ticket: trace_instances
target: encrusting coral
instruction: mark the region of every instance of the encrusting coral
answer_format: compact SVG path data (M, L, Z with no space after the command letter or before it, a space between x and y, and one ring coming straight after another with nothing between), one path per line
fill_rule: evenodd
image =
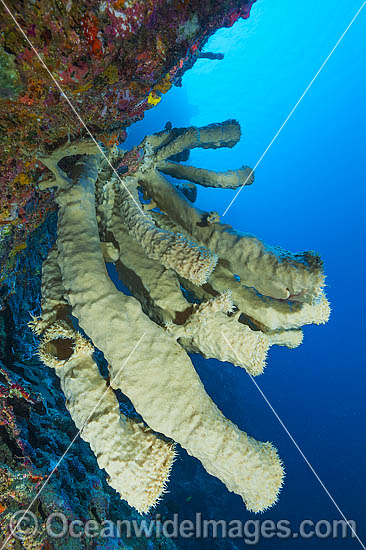
M69 409L84 438L89 441L101 466L106 469L111 483L130 504L143 512L155 504L164 488L174 456L174 446L154 432L176 441L200 461L208 472L221 480L229 489L242 497L248 509L257 512L270 507L277 499L283 480L283 466L272 444L256 441L223 416L207 394L187 354L192 351L243 367L253 376L263 372L268 348L274 344L296 347L302 340L301 326L310 323L325 323L329 315L329 306L323 293L324 277L320 257L312 252L295 254L265 245L257 238L237 232L229 225L220 223L218 215L193 207L196 183L206 186L233 188L253 182L253 172L247 167L220 173L179 164L187 160L191 148L233 147L240 139L240 126L234 119L200 128L169 128L147 137L129 153L114 147L102 154L94 145L75 142L61 161L58 151L43 161L55 175L42 186L56 186L56 200L59 206L57 247L50 255L43 269L43 316L31 323L41 336L40 353L46 364L55 368L61 379ZM120 389L132 402L148 426L139 424L134 431L122 426L113 390ZM92 345L73 328L71 314L77 319L80 326L108 361L110 380L108 387L93 360ZM108 274L105 262L114 262L119 276L133 295L128 296L118 291ZM164 174L190 181L189 185L173 184ZM108 396L89 411L105 390ZM104 430L111 443L102 444ZM112 436L107 428L109 421L115 428ZM141 447L138 473L134 468Z

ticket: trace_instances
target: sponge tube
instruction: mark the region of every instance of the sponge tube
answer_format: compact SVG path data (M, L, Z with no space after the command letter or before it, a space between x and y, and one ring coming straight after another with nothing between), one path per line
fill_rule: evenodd
M102 350L110 365L111 387L121 389L131 400L137 410L151 428L178 442L192 455L199 459L207 471L222 480L229 489L241 495L248 508L254 511L264 510L275 502L283 480L283 468L276 451L270 443L257 442L224 417L206 393L202 384L185 351L159 327L144 315L136 299L120 294L108 277L101 252L94 202L94 184L97 178L97 157L88 157L77 164L72 186L57 193L57 201L59 205L58 236L59 261L64 285L74 313L82 327L98 348Z
M157 504L165 490L175 455L174 444L159 437L143 424L120 413L118 401L113 391L101 376L92 356L94 349L88 341L75 331L64 321L57 321L46 330L40 343L39 354L45 364L54 368L61 382L61 387L66 398L66 406L76 426L81 432L81 437L89 443L97 459L99 467L105 469L108 475L108 482L127 502L141 513L148 512L150 508Z

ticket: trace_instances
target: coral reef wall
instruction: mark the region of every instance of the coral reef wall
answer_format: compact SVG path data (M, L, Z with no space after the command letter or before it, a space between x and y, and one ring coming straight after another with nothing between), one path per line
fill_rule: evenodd
M0 545L8 536L9 518L14 511L27 508L77 433L74 425L66 409L58 377L33 356L37 343L28 325L29 313L39 314L41 265L56 237L56 208L52 190L40 191L38 184L44 177L45 169L36 155L51 152L66 140L85 136L86 131L68 105L55 82L60 85L95 137L107 145L125 140L125 128L143 117L145 110L155 106L172 85L180 85L182 76L202 54L202 49L209 36L218 28L232 25L239 17L249 17L252 0L189 1L173 0L58 1L18 2L10 0L7 5L31 43L27 41L4 6L0 5L0 327ZM101 471L91 450L84 441L77 439L32 509L42 527L48 513L62 510L69 519L140 519L139 514L131 509L106 482L105 472ZM175 548L174 542L161 539L157 542L143 537L139 540L106 539L93 541L93 548ZM17 541L15 548L54 548L54 543L41 531L36 539ZM87 548L87 541L62 539L56 548ZM121 399L120 408L130 415L134 414L131 405ZM52 74L47 72L32 48L32 43Z

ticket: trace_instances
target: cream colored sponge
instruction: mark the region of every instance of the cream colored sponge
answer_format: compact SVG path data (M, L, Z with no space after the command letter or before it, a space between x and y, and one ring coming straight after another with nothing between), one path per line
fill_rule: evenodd
M63 283L74 314L78 319L81 327L103 353L109 363L111 387L120 389L127 395L150 428L181 444L189 453L199 459L207 471L222 480L229 489L241 495L249 509L259 511L269 507L276 501L283 477L283 468L276 451L269 443L256 442L234 424L225 418L207 394L186 352L161 328L144 315L137 300L118 291L108 276L102 254L96 216L94 183L97 177L97 158L89 157L82 160L76 167L73 185L58 191L57 200L59 207L57 247L59 251L58 261L61 269Z
M246 369L248 373L255 376L262 373L265 366L267 352L270 346L270 341L265 334L260 331L254 331L238 321L239 312L230 316L226 315L232 312L233 304L230 290L195 307L193 312L183 325L175 325L171 322L167 326L167 330L177 338L182 346L190 352L200 353L207 358L214 358L234 364Z
M194 352L244 367L250 375L261 374L270 345L298 346L302 340L301 326L326 322L331 312L323 291L325 280L321 258L314 252L293 253L265 243L222 222L216 212L204 211L193 205L197 197L196 185L234 189L253 182L254 172L248 167L219 172L180 163L187 161L190 149L232 147L240 140L241 131L237 120L228 120L222 123L198 127L166 129L145 139L130 152L123 152L116 147L106 151L113 168L99 156L90 144L67 144L42 161L54 173L50 184L57 186L55 197L59 207L57 247L44 267L42 318L32 320L33 329L43 334L39 352L46 363L57 370L71 415L96 454L98 462L109 473L109 481L131 505L140 511L146 511L157 502L164 489L174 457L174 447L165 437L178 443L201 462L204 468L242 498L248 509L258 513L276 503L284 475L282 463L273 445L254 440L224 416L208 395L186 352ZM92 356L92 346L67 323L70 313L77 318L80 327L109 362L110 387L101 376ZM121 415L113 389L120 389L130 400L148 427ZM118 291L106 268L105 262L116 262L116 271L132 295ZM170 177L190 181L175 185ZM59 162L64 155L70 158L60 166Z
M168 481L175 455L174 444L155 434L142 423L120 414L118 401L113 391L101 376L93 357L94 348L88 341L62 321L57 321L46 330L41 340L39 351L40 357L45 364L55 369L60 380L62 389L66 398L66 405L77 427L81 432L81 437L90 444L100 467L105 469L108 475L108 482L127 502L141 513L146 512L159 501Z

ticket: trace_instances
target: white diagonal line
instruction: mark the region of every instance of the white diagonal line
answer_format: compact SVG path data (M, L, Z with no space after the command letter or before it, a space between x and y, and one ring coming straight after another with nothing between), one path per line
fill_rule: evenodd
M140 344L146 333L145 331L137 343L121 366L117 373L110 382L109 385L85 421L80 429L74 437L69 445L66 450L61 457L32 501L24 512L21 518L18 520L16 525L20 524L34 503L43 491L52 476L78 437L81 433L83 429L103 399L105 395L110 389L110 387L114 380L116 379L123 368L127 363ZM8 542L11 538L16 526L15 526L8 537L5 541L0 550L3 550Z
M366 547L363 543L339 506L311 464L282 420L256 381L252 375L248 373L250 378L273 413L304 460L322 487L325 492L328 496L339 513L344 520L354 536L360 544L363 550L366 550ZM238 355L227 338L223 332L222 335L228 345L236 357L239 363L243 364Z
M15 24L36 55L38 59L47 72L54 83L80 122L87 132L91 139L98 148L120 183L122 184L144 217L146 215L139 204L129 190L125 183L120 177L118 173L95 138L82 118L79 114L70 100L41 57L31 41L26 34L8 7L3 0L0 0L4 7Z
M229 204L226 208L222 216L225 216L239 195L245 185L264 158L271 147L297 108L300 103L307 93L334 52L364 7L366 3L366 1L364 1L334 46L302 94L288 115L285 120L268 145L249 174L247 178L235 195Z

